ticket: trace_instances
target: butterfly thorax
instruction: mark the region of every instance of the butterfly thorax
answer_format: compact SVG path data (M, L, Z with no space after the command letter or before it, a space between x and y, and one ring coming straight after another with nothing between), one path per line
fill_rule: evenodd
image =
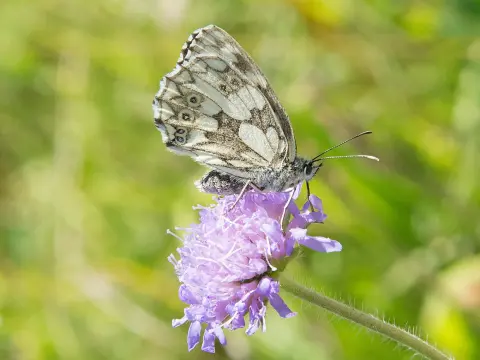
M263 191L270 192L279 192L291 188L300 183L306 180L310 180L315 174L319 167L312 168L311 164L309 165L310 161L300 157L296 157L294 161L279 168L269 168L262 171L258 172L256 177L252 181L253 184Z
M239 177L228 173L217 170L212 170L203 176L203 178L196 182L197 188L204 192L222 195L240 194L247 183L253 187L265 192L280 192L291 188L303 181L311 179L319 169L320 165L313 166L311 161L298 157L291 163L288 163L278 167L258 169L254 172L250 173L251 177L245 178Z

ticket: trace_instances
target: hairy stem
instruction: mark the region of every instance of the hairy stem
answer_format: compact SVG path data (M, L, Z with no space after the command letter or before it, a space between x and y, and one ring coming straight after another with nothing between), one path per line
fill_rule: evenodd
M410 348L417 353L428 359L437 360L450 360L452 359L421 338L413 334L394 325L384 321L370 314L361 311L329 297L298 284L282 274L280 282L282 288L297 297L320 307L337 315L367 328L393 340L400 344Z

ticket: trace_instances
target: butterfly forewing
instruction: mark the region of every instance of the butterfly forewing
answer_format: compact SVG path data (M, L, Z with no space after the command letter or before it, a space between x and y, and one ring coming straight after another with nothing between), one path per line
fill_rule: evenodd
M177 153L191 156L197 161L222 172L248 180L253 179L258 172L270 168L280 168L293 161L296 155L296 147L290 122L263 74L248 55L233 38L220 28L211 25L194 32L183 46L176 68L161 80L160 89L155 97L153 106L156 126L162 133L163 139L169 149Z

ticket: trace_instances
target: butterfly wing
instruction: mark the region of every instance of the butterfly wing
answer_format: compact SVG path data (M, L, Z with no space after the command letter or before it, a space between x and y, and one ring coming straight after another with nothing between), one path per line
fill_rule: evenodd
M267 168L278 168L295 159L296 149L292 128L288 117L261 71L249 56L233 38L220 28L211 25L194 32L183 46L176 68L161 80L160 89L153 102L155 124L160 131L168 149L183 155L189 155L195 160L223 172L246 179L252 178L254 172Z

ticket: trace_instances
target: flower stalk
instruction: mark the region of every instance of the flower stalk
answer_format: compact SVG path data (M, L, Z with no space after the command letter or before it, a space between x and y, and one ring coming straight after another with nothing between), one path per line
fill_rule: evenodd
M423 339L405 330L369 314L310 289L300 285L283 274L280 277L281 288L299 298L317 306L368 329L376 332L398 343L411 349L420 355L428 359L435 360L451 360L452 358L446 355Z

